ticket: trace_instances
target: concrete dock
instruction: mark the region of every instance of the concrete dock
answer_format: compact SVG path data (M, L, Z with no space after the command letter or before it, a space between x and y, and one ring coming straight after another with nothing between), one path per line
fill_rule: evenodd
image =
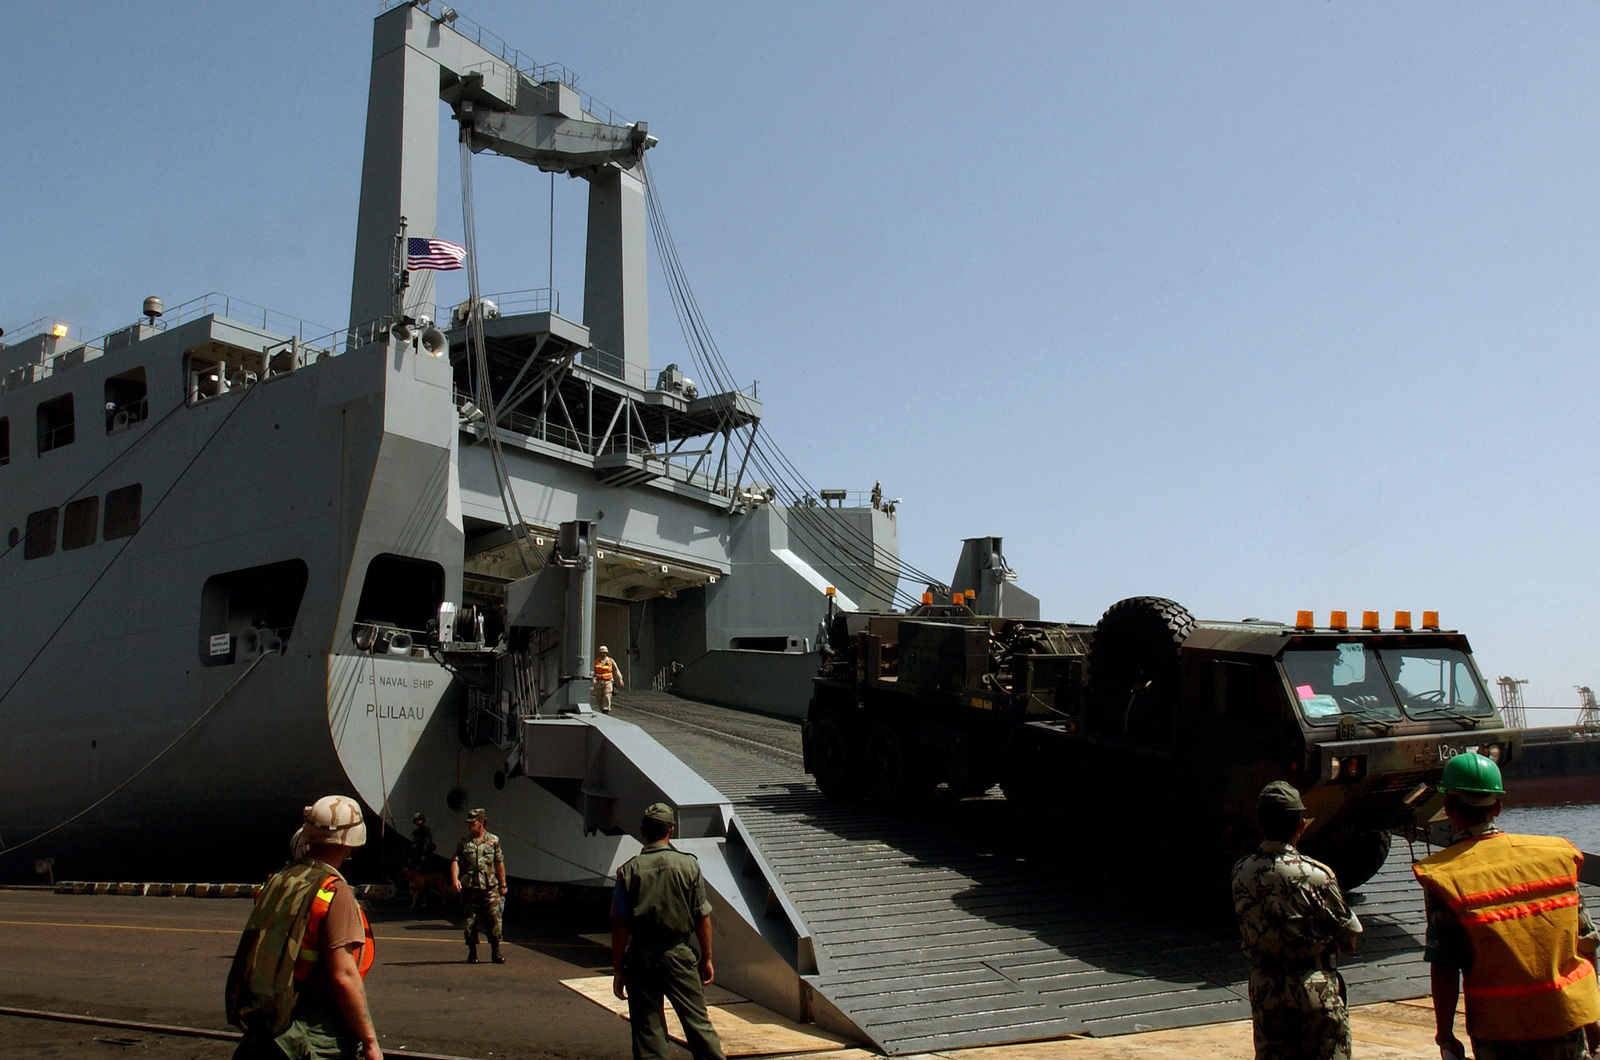
M133 1027L0 1015L0 1057L108 1057L127 1055L204 1060L232 1056L233 1041L193 1036L193 1030L224 1034L223 982L250 903L240 900L69 895L0 890L0 1008L83 1016L142 1025ZM628 1027L602 989L609 976L609 954L599 942L607 928L603 904L569 901L512 905L507 921L507 965L464 965L459 928L435 911L412 913L399 903L373 903L372 918L378 953L368 984L369 998L387 1056L427 1053L492 1060L627 1057ZM1060 1040L921 1054L965 1060L1119 1060L1123 1058L1246 1057L1251 1055L1249 1023L1232 1022L1103 1038ZM811 1060L865 1060L875 1054L814 1036L723 992L716 993L713 1017L727 1038L730 1056L807 1057ZM1353 1016L1358 1055L1396 1060L1434 1058L1431 1011L1425 1001L1360 1005ZM148 1025L168 1025L188 1032L149 1030Z

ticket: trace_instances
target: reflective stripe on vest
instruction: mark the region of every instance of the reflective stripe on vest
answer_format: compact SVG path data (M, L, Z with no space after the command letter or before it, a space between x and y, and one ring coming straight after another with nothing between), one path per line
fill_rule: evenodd
M1490 1040L1517 1041L1556 1038L1600 1018L1600 993L1591 963L1576 953L1579 899L1577 884L1583 855L1569 842L1561 838L1497 834L1461 842L1413 866L1421 885L1449 905L1465 931L1473 952L1472 968L1464 974L1468 1029L1474 1037Z
M612 681L614 673L612 660L608 659L597 660L594 666L594 671L595 679L601 681Z
M297 982L304 982L321 959L322 931L338 877L330 875L321 882L313 898L310 913L295 965L294 975ZM357 957L359 974L364 980L373 962L374 942L369 922L364 911L357 905L365 937Z

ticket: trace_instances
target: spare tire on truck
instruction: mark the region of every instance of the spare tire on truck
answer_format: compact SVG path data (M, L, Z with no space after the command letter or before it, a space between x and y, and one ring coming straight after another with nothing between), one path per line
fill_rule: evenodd
M1157 745L1170 745L1173 732L1173 712L1180 695L1179 650L1196 625L1187 609L1168 599L1153 597L1133 597L1114 603L1098 622L1088 654L1088 695L1086 727L1090 732Z

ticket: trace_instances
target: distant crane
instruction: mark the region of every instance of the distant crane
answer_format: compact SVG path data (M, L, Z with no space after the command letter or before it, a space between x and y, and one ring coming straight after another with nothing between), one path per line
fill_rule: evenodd
M1497 680L1501 696L1503 721L1509 728L1526 729L1527 725L1522 687L1528 683L1527 679L1515 679L1502 675Z
M1579 695L1581 710L1576 724L1579 730L1588 733L1600 733L1600 703L1597 702L1595 693L1588 686L1577 686L1577 691Z

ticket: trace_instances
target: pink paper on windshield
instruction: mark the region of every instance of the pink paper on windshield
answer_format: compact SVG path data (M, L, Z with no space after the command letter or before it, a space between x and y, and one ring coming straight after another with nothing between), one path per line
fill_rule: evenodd
M1307 684L1296 686L1296 693L1299 699L1304 700L1311 698L1315 694L1311 685Z

